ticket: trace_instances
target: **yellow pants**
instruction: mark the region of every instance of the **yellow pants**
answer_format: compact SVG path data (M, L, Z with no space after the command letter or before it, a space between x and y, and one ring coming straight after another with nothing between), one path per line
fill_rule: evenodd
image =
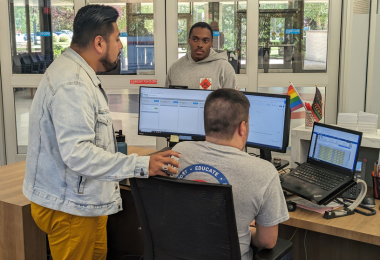
M92 217L85 217L77 216L54 210L43 207L32 202L31 205L31 212L34 220L39 228L48 234L49 243L52 256L54 260L105 260L107 255L107 236L106 227L108 216Z

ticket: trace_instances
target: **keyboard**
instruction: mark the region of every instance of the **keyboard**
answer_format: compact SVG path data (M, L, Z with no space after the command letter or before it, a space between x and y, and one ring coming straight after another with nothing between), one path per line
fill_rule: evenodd
M349 177L347 176L340 176L336 174L318 169L310 166L311 165L305 164L300 165L300 166L290 173L290 175L310 183L318 186L323 189L327 191L331 190L335 188L347 178Z
M356 199L360 193L361 189L358 188L358 185L355 185L349 189L340 196L343 198Z

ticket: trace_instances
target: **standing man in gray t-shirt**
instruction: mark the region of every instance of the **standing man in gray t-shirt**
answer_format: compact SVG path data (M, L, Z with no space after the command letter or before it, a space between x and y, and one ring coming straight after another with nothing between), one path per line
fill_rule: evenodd
M179 173L176 178L232 185L236 219L242 259L252 259L251 243L256 247L271 248L275 246L278 235L278 224L289 219L288 212L279 179L278 173L271 163L261 159L253 157L242 151L247 141L249 130L249 109L250 103L243 93L232 89L220 89L211 93L208 97L205 104L204 117L206 138L206 142L184 142L175 146L173 150L181 153ZM250 223L256 220L256 228L250 228Z

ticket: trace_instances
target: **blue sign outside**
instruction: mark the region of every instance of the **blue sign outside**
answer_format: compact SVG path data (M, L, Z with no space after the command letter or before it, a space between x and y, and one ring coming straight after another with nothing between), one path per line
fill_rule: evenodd
M300 34L300 29L286 29L286 34Z
M215 37L216 36L220 36L220 32L218 31L213 31L213 36Z
M128 33L126 32L121 32L120 35L120 37L128 37Z
M44 32L37 32L36 34L37 36L46 37L50 37L51 36L51 32L50 31L46 31Z

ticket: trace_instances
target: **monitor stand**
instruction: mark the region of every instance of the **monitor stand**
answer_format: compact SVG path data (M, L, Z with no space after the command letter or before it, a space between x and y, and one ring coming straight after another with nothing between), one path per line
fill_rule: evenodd
M289 161L280 159L282 160L281 161L280 163L275 163L271 155L271 151L266 149L260 149L260 158L261 158L270 162L274 165L277 170L280 170L289 165Z
M167 146L171 148L173 147L180 142L185 141L206 141L205 136L191 136L191 137L187 139L179 139L179 142L170 142L170 137L166 137L167 141ZM181 136L179 137L181 138Z

